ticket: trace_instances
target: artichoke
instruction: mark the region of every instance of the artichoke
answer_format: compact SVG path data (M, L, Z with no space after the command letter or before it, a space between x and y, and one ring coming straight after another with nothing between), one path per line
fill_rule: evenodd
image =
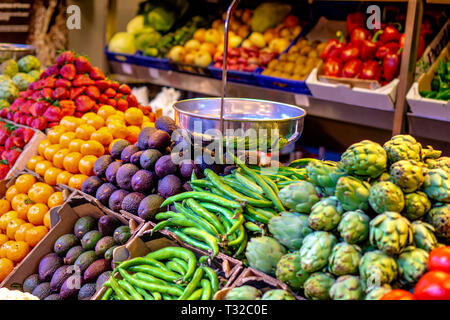
M347 211L357 210L358 209L363 210L367 210L369 206L368 200L369 194L370 185L366 182L364 182L354 177L348 176L344 176L339 179L336 186L336 191L335 195L342 205L343 209Z
M391 177L389 173L387 172L383 172L380 176L375 179L371 179L370 182L371 185L373 185L379 182L384 181L390 181Z
M39 80L41 73L41 71L39 70L33 70L29 72L28 75L32 77L34 77L32 78L36 81Z
M247 286L243 286L231 289L225 296L225 300L260 300L261 296L261 292L257 289L253 287L249 286L245 285Z
M41 65L40 62L35 56L31 55L28 55L22 58L17 62L18 66L20 72L27 73L33 70L40 70Z
M376 217L370 222L370 232L369 236L371 244L375 246L379 249L390 255L401 253L403 249L413 243L413 236L410 221L396 212L387 212Z
M365 298L365 300L379 300L386 294L392 290L392 288L389 284L385 284L381 286L377 286L370 288L371 289L367 291Z
M11 81L4 81L0 83L0 99L6 100L10 103L12 103L15 99L19 97L19 90L15 84Z
M5 61L0 65L0 70L2 74L10 77L11 78L15 76L19 71L19 68L17 63L14 59L10 59Z
M360 210L346 212L344 215L343 215L337 229L341 237L348 243L353 244L361 242L367 239L369 232L369 225L370 219L364 212Z
M2 99L0 101L0 110L4 108L9 108L11 104L6 100Z
M432 159L427 160L428 168L431 169L442 169L447 172L450 173L450 157L440 157L442 158L434 159L436 160Z
M290 287L295 290L302 288L303 284L309 278L309 273L305 272L301 267L301 260L300 256L297 251L296 253L290 253L283 256L279 261L277 265L276 274L276 278L280 281L287 284Z
M18 87L19 91L25 91L27 90L29 85L35 81L35 79L31 76L25 73L18 72L12 79L12 80L17 87Z
M341 169L351 175L355 175L374 178L380 176L382 172L386 170L387 164L387 156L385 150L378 144L369 140L364 140L350 146L343 154L339 165Z
M444 202L450 202L450 173L442 169L431 169L425 176L424 186L424 191L428 197L437 201Z
M319 270L323 268L327 265L329 257L333 248L337 241L334 235L330 233L322 231L316 231L316 232L309 234L304 240L301 248L299 252L301 259L301 268L305 271L311 273Z
M304 292L307 299L314 300L329 300L330 298L329 292L334 282L334 278L331 274L320 272L318 272L313 274L308 278L304 284Z
M442 156L442 151L438 150L434 150L433 147L429 146L426 147L428 148L423 148L422 151L422 161L435 160Z
M273 289L275 290L270 290L265 293L262 297L261 300L296 300L294 296L288 292L284 290L280 289Z
M423 172L423 164L417 162L413 160L402 160L395 163L391 166L390 171L391 181L399 187L406 193L410 193L415 191L420 188L424 181L425 180Z
M332 300L360 300L364 299L364 292L362 284L360 278L356 276L346 275L338 278L334 283L330 289L330 296Z
M274 239L269 237L257 237L250 240L247 246L246 253L246 257L250 266L263 272L274 276L276 269L278 262L285 253L285 249Z
M319 197L313 184L309 182L305 181L299 181L299 182L291 184L287 186L280 190L278 196L284 206L294 211L302 213L309 213L313 205L319 201Z
M323 189L325 193L329 196L334 196L335 192L336 185L339 178L346 174L345 172L339 170L338 166L335 162L327 161L314 161L309 163L306 169L309 179L317 186Z
M428 223L429 223L435 228L436 234L439 237L447 239L450 239L450 204L437 203L428 213L426 218Z
M426 194L420 191L415 191L417 192L406 194L404 195L405 205L402 215L406 216L410 220L415 220L419 219L425 215L429 211L431 207L431 203Z
M355 245L350 244L343 242L345 243L339 243L335 245L328 260L328 268L331 273L337 276L356 274L358 271L359 262L361 257L361 252L360 248Z
M299 214L294 212L284 212L279 216L273 217L269 222L268 227L274 238L279 241L282 245L286 246L290 250L294 251L300 249L304 238L309 234L314 231L309 227L308 216L303 214Z
M435 228L431 225L427 223L420 221L415 221L411 224L413 235L414 243L416 247L424 250L430 252L435 248L436 248L438 243L435 234Z
M309 225L312 229L317 230L330 231L337 227L340 221L343 210L342 206L339 202L336 197L329 197L323 199L314 205L309 216Z
M4 74L0 74L0 82L7 81L12 81L11 77L8 77L10 76Z
M404 197L403 193L400 188L391 182L387 181L383 181L376 184L371 187L370 192L369 198L369 202L373 210L380 214L387 211L400 212L404 209Z
M387 255L384 252L377 250L365 253L361 259L359 265L359 270L361 278L367 289L368 290L375 286L381 286L385 284L389 284L397 278L398 268L395 259Z
M397 260L398 269L399 275L406 283L412 284L418 281L421 277L427 270L428 252L422 249L411 246L403 251L399 256Z
M385 143L383 147L387 154L390 163L394 163L403 160L409 160L422 161L422 145L417 142L415 138L409 135L398 135L393 137L389 141Z

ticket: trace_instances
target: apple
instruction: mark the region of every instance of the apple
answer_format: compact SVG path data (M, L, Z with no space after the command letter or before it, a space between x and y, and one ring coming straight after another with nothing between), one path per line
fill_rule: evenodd
M254 32L250 35L249 39L252 44L261 49L262 47L263 49L266 45L266 41L263 35L264 34L262 34L258 32Z
M173 61L177 63L183 63L185 54L186 54L186 50L181 46L174 46L170 51L168 55L168 58Z
M184 63L187 64L192 64L190 65L194 64L195 54L195 52L191 52L187 53L184 57Z
M196 52L194 58L194 64L197 66L201 67L205 67L205 68L212 62L212 58L209 52L200 50L201 51Z
M237 35L241 37L242 38L246 38L248 35L250 31L250 27L247 25L241 25L237 31Z
M253 43L248 39L247 39L243 41L241 46L242 48L246 48L247 49L252 47Z
M193 38L194 39L201 43L205 42L205 38L206 30L205 28L200 28L194 33Z
M241 17L241 21L245 24L250 25L253 13L252 12L250 9L245 9Z
M241 42L242 42L242 38L239 36L235 35L229 38L229 47L234 48L238 47Z
M214 44L216 45L220 43L220 32L215 29L210 29L206 31L205 38L205 42Z
M224 24L224 21L220 19L215 20L212 24L212 29L216 29L217 30L220 26Z
M198 51L200 48L201 44L198 40L194 39L191 39L185 43L184 47L187 52Z
M205 42L206 43L201 44L199 51L204 51L208 52L211 56L214 56L217 50L215 45L214 44Z

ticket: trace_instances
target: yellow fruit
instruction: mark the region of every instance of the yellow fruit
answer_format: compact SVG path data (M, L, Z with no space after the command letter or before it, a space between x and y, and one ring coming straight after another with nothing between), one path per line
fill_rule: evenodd
M113 140L114 139L112 134L109 132L107 128L103 127L95 132L91 135L91 139L100 143L104 146L108 146Z
M81 174L78 174L74 175L70 178L68 183L69 187L80 190L83 183L88 177L88 176Z
M75 132L75 131L81 124L85 123L85 120L71 116L66 116L61 120L60 125L63 126L69 131Z
M74 139L69 143L69 147L68 148L70 152L80 152L81 146L85 141L80 139Z
M57 183L57 177L63 170L59 168L54 167L47 169L47 170L44 175L44 181L51 186L55 186Z
M7 253L7 259L9 259L14 262L17 263L23 260L30 251L31 250L29 246L26 242L22 241L19 241L15 242L8 248Z
M76 137L76 136L75 132L66 132L62 134L59 140L59 145L60 143L61 148L68 148L71 141L75 139Z
M8 200L4 199L0 200L0 216L6 213L11 210L10 202Z
M52 187L47 184L40 182L38 182L32 187L28 193L29 198L36 203L42 203L46 204L47 203L49 198L54 192L54 191L53 187Z
M124 123L119 121L114 120L110 122L109 122L108 126L107 126L110 131L115 139L125 139L128 135L128 130L125 124Z
M17 212L13 211L9 211L0 217L0 229L5 232L8 224L11 219L18 218L18 216Z
M52 161L53 159L53 157L61 148L59 144L55 144L47 147L44 152L44 157L47 159L45 160Z
M127 135L126 140L128 140L131 144L135 144L137 142L139 134L140 134L141 129L137 126L129 126L128 129L129 134Z
M25 241L26 231L34 227L34 225L30 223L25 223L21 225L20 226L16 232L15 231L14 237L15 241Z
M125 118L126 122L130 125L139 126L142 124L144 115L142 111L143 110L141 110L137 108L130 108L126 110L125 114Z
M98 158L97 156L93 155L86 155L80 160L79 165L79 171L80 173L88 176L92 176L94 175L93 168L95 163Z
M37 155L30 158L30 159L27 163L27 169L34 171L37 163L42 162L40 161L46 160L41 156Z
M14 211L18 208L19 204L26 200L28 198L27 194L21 193L19 193L13 197L11 201L11 206Z
M53 164L56 168L63 169L63 161L65 157L70 151L67 149L60 149L53 157Z
M15 185L13 185L7 189L7 191L5 195L6 201L7 199L10 203L16 194L17 195L19 193Z
M75 174L79 172L78 169L78 164L82 157L82 154L78 152L72 152L68 154L67 154L64 159L63 162L64 169L69 172Z
M14 219L10 219L8 223L6 233L9 239L13 240L14 238L15 240L15 234L17 230L18 230L20 226L26 223L26 221L22 219L18 218L12 218Z
M51 227L51 222L50 215L50 211L48 211L44 216L44 221L43 219L44 225L44 226L48 228L49 230Z
M109 116L107 120L105 122L106 126L110 123L114 121L117 121L124 124L125 122L125 117L123 116L121 116L116 113L115 115Z
M18 217L18 218L23 219L25 220L29 209L34 203L31 199L28 198L22 202L19 203L16 210Z
M58 174L57 179L57 184L61 184L68 185L69 180L72 176L72 174L67 171L62 171L62 172Z
M8 275L12 272L14 268L14 264L11 260L4 257L0 259L0 282L1 282L6 279Z
M63 204L64 202L64 197L62 192L54 192L49 198L47 204L48 208L52 208Z
M105 120L110 116L116 114L116 109L113 107L109 105L104 105L100 107L97 113L97 114Z
M46 140L41 141L38 146L38 151L39 155L44 156L45 149L49 146L51 145L51 143L49 139L44 139Z
M40 162L36 165L35 172L41 176L43 177L45 174L46 170L52 167L53 166L51 162L46 160Z
M29 174L23 174L16 179L15 184L16 187L18 192L21 193L27 193L28 191L33 185L36 181L36 178L33 176Z
M36 226L26 231L25 240L28 245L32 247L36 246L40 241L43 237L44 238L48 231L47 227L43 226Z
M82 155L93 155L97 157L104 155L105 151L104 147L100 142L93 140L89 140L81 145L80 151Z
M96 128L91 125L86 124L82 124L76 129L75 134L76 132L76 137L82 140L89 140L91 135L96 131Z
M65 127L61 126L56 126L58 127L53 127L53 128L49 130L47 134L48 138L52 144L58 144L60 139L61 135L65 133L67 130Z
M33 205L29 208L27 216L28 221L32 224L36 226L40 225L44 225L43 224L44 215L49 211L49 206L48 208L46 204L41 203Z
M92 126L97 130L104 126L105 122L103 118L99 116L94 114L92 117L90 117L87 119L86 120L87 125L91 125Z

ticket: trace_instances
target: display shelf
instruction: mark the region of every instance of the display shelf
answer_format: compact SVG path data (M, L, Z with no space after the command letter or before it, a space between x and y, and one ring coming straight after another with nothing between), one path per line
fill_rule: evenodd
M440 140L446 142L450 142L450 136L449 132L450 126L450 119L444 120L429 118L408 113L407 115L409 127L409 133L414 136L417 136L431 139Z

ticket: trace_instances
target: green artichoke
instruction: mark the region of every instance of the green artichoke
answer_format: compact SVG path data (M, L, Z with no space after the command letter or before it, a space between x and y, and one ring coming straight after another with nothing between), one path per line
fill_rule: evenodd
M261 292L257 289L253 287L245 285L246 286L243 286L231 289L225 296L225 300L260 300L261 298Z
M431 203L426 194L420 191L415 191L417 192L406 194L404 195L405 205L402 215L406 216L410 220L415 220L419 219L425 215L429 211L431 207Z
M359 265L359 270L361 278L367 289L365 290L369 290L375 286L381 286L385 284L389 284L397 278L398 271L398 267L395 259L387 255L383 252L379 250L376 250L365 253L361 259Z
M427 270L428 252L422 249L410 246L401 253L397 259L397 262L399 275L404 282L411 284L416 283Z
M342 155L339 167L344 171L351 175L355 175L374 178L380 176L382 172L386 170L387 164L387 156L385 150L378 144L369 140L364 140L350 146Z
M430 252L437 247L438 243L435 234L435 228L431 225L427 223L420 221L415 221L411 224L413 235L414 243L416 247L424 250Z
M422 145L417 142L415 138L409 135L398 135L393 137L389 141L385 143L383 147L387 154L390 163L394 163L403 160L409 160L422 161Z
M2 99L0 101L0 110L4 108L6 108L10 107L11 104L6 100Z
M369 234L369 225L370 219L364 212L360 210L346 212L344 215L343 215L337 229L340 235L347 243L354 244L361 242L367 239Z
M423 186L424 190L428 197L437 201L444 202L450 202L450 173L442 169L431 169L425 176L425 181Z
M35 81L35 79L31 76L25 73L18 72L12 79L12 80L17 87L18 87L19 91L25 91L27 90L29 85Z
M19 90L15 84L11 81L4 81L0 83L0 99L6 100L10 103L12 103L19 95Z
M391 182L387 181L383 181L376 184L371 187L370 192L369 199L369 203L374 211L380 214L387 211L400 212L404 209L404 197L403 193L400 188Z
M19 68L17 63L14 59L10 59L5 61L0 65L0 70L2 74L10 77L11 78L16 75L19 71Z
M310 213L312 206L319 201L319 197L313 184L309 182L305 181L299 181L299 182L288 185L279 191L278 196L284 206L294 211L302 213Z
M274 275L276 270L277 264L281 258L285 254L285 250L275 239L268 237L257 237L250 240L247 246L246 253L246 257L250 266L251 267L259 270L270 275Z
M28 55L22 58L17 62L18 66L20 72L27 73L33 70L40 70L41 65L40 62L35 56L31 55Z
M413 242L413 236L410 221L396 212L386 212L375 217L370 223L370 235L369 233L370 242L379 249L390 255L399 254L405 248Z
M322 272L318 272L313 274L308 278L304 284L304 292L307 299L314 300L329 300L330 298L329 292L334 282L334 278L331 274Z
M447 239L450 239L450 204L437 203L428 213L426 218L428 223L429 223L435 228L436 234L439 237Z
M440 157L442 158L435 159L431 159L427 160L428 168L431 169L442 169L447 172L450 173L450 157Z
M342 205L343 209L347 211L359 210L367 210L369 206L368 200L369 194L370 185L366 182L360 180L354 177L348 176L344 176L339 179L337 183L335 195Z
M32 77L34 77L32 78L36 81L39 80L41 73L41 71L39 70L33 70L29 72L28 75Z
M308 216L306 215L293 212L284 212L279 216L273 217L269 222L268 227L274 238L279 241L282 245L286 246L290 250L294 251L300 249L304 238L309 234L314 231L309 227Z
M364 292L362 284L360 278L356 276L346 275L338 278L334 283L330 289L330 296L332 300L360 300L364 299Z
M350 244L343 242L335 245L328 260L329 266L328 264L329 271L333 274L337 276L356 274L358 271L359 262L361 257L361 251L359 247L355 245Z
M365 298L365 300L379 300L386 294L392 290L392 288L389 284L385 284L381 286L377 286L370 288L371 289L367 291Z
M434 150L432 146L427 146L427 148L423 148L422 151L422 161L433 160L435 160L442 156L442 151L438 150Z
M410 193L418 190L425 180L423 172L423 164L420 163L413 160L402 160L395 163L391 165L390 171L391 181L402 189L402 191L406 193Z
M12 81L11 77L7 76L9 75L0 74L0 82L7 81Z
M316 231L306 236L304 240L301 248L299 252L301 257L301 266L304 271L311 273L319 270L323 268L327 265L329 257L333 248L337 241L334 235L330 233L322 231Z
M370 184L373 185L379 182L386 181L390 181L391 179L391 177L389 173L387 172L383 172L380 176L375 179L370 179Z
M267 291L262 297L261 300L296 300L294 296L288 292L284 290L280 289L275 289Z
M280 281L286 284L291 288L295 290L301 289L304 283L309 277L309 273L305 272L301 267L301 260L300 256L297 251L296 253L290 253L283 256L279 261L277 265L276 274L276 278Z
M340 221L343 210L342 206L339 202L335 196L323 199L314 205L309 216L309 225L312 229L317 230L330 231L337 227Z
M346 174L345 172L339 170L337 163L329 161L314 161L309 163L306 169L309 179L317 186L323 189L326 194L330 196L334 196L337 182L339 178Z

